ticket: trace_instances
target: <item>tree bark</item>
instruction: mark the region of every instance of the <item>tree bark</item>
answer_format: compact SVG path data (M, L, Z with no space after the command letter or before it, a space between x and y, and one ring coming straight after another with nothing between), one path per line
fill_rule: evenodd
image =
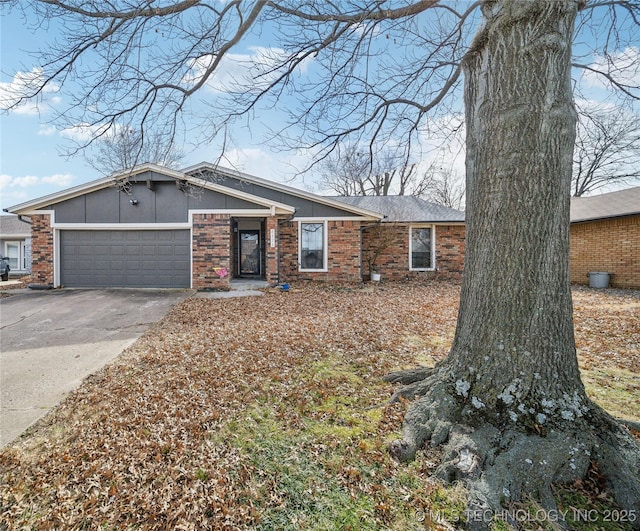
M464 479L471 490L471 504L498 508L504 501L518 500L525 493L539 499L546 508L554 508L550 485L554 481L569 481L583 476L594 456L608 456L612 482L620 503L629 509L640 509L639 458L638 446L623 429L588 399L580 377L574 340L569 272L569 205L576 118L570 77L571 45L578 4L575 0L494 0L483 5L484 24L464 61L467 140L467 195L465 267L457 329L449 357L421 382L395 374L395 381L409 381L408 392L423 396L412 405L405 418L403 439L392 444L392 452L400 459L411 459L422 443L447 444L445 462L438 472L445 480ZM622 469L633 479L617 481Z
M571 171L576 119L570 79L571 43L577 5L574 1L498 2L486 8L487 23L465 64L465 101L467 132L467 243L460 313L449 365L460 386L470 385L468 395L481 401L496 423L534 423L537 414L545 414L549 400L579 416L587 401L579 375L574 339L569 271L569 216Z

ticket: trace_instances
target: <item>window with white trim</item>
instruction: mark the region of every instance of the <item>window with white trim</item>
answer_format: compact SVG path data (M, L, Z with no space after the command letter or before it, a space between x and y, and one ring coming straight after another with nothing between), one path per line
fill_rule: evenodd
M409 243L409 256L410 270L422 271L435 269L434 233L433 226L410 226Z
M8 263L12 271L21 270L25 269L25 243L16 241L14 242L5 242L5 249L4 256L8 258Z
M327 268L327 230L326 221L319 221L307 222L299 221L299 257L300 271L325 271Z

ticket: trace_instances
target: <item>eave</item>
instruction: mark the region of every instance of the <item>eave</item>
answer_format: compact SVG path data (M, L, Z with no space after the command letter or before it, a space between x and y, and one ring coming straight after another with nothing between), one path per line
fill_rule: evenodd
M194 186L203 188L249 202L267 208L274 215L290 215L295 213L295 207L267 199L190 176L186 173L147 163L128 170L120 171L108 176L61 191L4 209L7 212L20 215L34 215L41 209L53 204L68 200L112 186L119 181L125 180L147 172L153 172L173 178L177 181L186 182Z

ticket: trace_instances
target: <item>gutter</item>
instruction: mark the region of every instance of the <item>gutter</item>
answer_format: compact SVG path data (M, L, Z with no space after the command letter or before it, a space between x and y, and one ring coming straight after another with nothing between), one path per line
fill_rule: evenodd
M27 217L23 215L17 215L19 221L32 225L32 221ZM2 210L7 213L9 214L13 214L9 211L9 208L3 208Z

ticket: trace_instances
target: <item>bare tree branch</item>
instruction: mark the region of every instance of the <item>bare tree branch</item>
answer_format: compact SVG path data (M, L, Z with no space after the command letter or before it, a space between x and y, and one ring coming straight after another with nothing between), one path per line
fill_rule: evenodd
M594 109L586 108L580 110L578 122L574 159L572 186L572 195L578 197L612 184L629 184L640 178L640 117L628 111L616 110L604 107Z

